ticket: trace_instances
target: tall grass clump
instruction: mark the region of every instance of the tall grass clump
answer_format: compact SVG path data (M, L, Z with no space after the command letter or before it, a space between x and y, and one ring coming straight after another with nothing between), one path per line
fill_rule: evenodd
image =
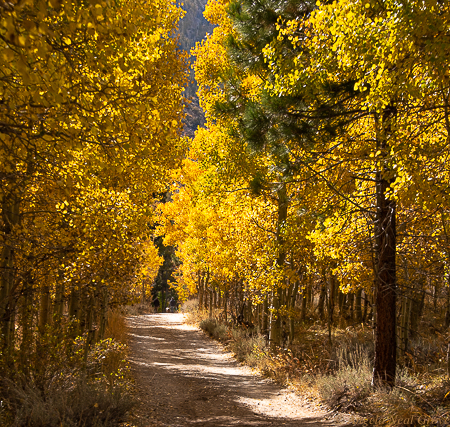
M211 337L217 340L222 341L227 341L230 337L230 332L228 327L224 324L219 322L218 320L209 318L202 319L199 324L199 327L204 331Z
M205 318L199 322L199 327L211 337L226 344L229 350L234 353L237 360L265 372L269 370L269 359L270 357L266 340L264 336L259 333L254 329L248 329L234 326L225 323L213 318Z
M182 304L180 308L180 312L184 313L184 316L186 323L199 326L202 321L205 320L211 319L211 315L208 311L204 309L199 307L197 299L189 299Z
M447 363L447 345L446 336L420 335L411 340L409 351L398 362L396 385L392 389L372 388L372 377L374 354L374 344L371 329L361 325L335 329L331 340L327 329L319 322L298 324L294 341L289 344L289 348L269 349L266 337L245 326L222 322L205 312L196 312L200 327L212 337L225 343L239 361L257 369L265 375L283 384L291 385L308 398L324 405L334 412L351 414L355 422L367 425L391 426L406 425L450 425L450 378L446 375Z
M333 373L317 374L314 383L321 398L332 410L354 411L361 406L364 399L371 395L372 362L369 356L369 351L362 345L358 345L352 348L350 348L344 345L337 348L335 358L336 367Z

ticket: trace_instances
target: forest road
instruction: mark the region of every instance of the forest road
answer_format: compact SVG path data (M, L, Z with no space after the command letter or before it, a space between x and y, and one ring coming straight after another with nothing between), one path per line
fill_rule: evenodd
M333 422L324 420L325 412L317 412L305 407L306 402L292 391L281 387L255 373L249 368L241 365L221 346L195 327L185 324L183 314L166 313L136 316L127 319L129 329L131 353L130 357L140 402L137 412L138 424L143 427L182 426L222 427L229 426L290 426L321 427L336 426Z

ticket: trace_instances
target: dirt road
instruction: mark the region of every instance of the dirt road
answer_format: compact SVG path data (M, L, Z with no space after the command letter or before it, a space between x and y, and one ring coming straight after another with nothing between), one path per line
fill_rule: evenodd
M195 327L184 324L182 314L153 314L139 316L128 319L131 337L131 359L141 403L138 412L139 423L143 426L209 426L214 427L237 426L292 426L325 427L337 424L322 420L326 413L314 412L305 406L305 401L289 390L284 389L254 373L251 369L240 365L218 344L207 337Z

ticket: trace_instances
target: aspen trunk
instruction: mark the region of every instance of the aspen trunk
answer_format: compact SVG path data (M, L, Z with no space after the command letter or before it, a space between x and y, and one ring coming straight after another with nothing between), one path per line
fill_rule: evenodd
M268 300L268 296L266 295L263 301L262 314L262 327L261 325L262 331L265 335L266 334L268 330L268 305L269 307Z
M100 340L104 338L106 329L107 322L108 306L108 290L106 286L102 287L101 295L100 318L98 335Z
M11 237L14 227L20 223L20 198L15 194L6 194L2 203L3 236L0 264L0 321L2 324L3 346L3 353L8 357L14 346L15 314L15 302L14 289L15 273L14 250L11 242L8 241Z
M255 325L259 333L260 332L262 331L262 319L261 308L261 304L257 304L255 309L255 313L256 325Z
M224 299L223 303L224 309L224 317L226 323L228 320L228 293L226 290L224 293Z
M203 306L203 284L202 275L199 271L198 276L198 310L201 310Z
M334 296L335 280L333 275L330 271L329 289L328 308L328 338L329 344L331 347L332 343L332 330L334 318Z
M239 280L238 283L238 293L239 303L238 308L239 306L239 311L238 315L244 315L244 301L243 284L241 280ZM244 320L243 318L242 320Z
M415 337L418 332L418 325L423 311L425 299L425 281L422 279L419 283L418 289L412 292L410 313L409 330L411 337Z
M306 316L308 297L308 285L306 285L302 292L302 296L301 313L301 320L304 321L306 320Z
M341 318L345 318L346 314L346 301L347 295L345 294L339 289L338 294L338 301L339 311L339 315Z
M270 334L269 338L272 348L274 348L279 345L280 345L281 341L281 317L279 314L280 305L280 301L282 297L281 292L282 294L282 288L279 287L276 291L273 292L272 297L272 308L270 320Z
M406 294L402 300L401 315L399 328L398 335L398 362L403 361L405 353L407 352L408 346L408 340L409 322L411 315L411 311L412 301Z
M252 299L250 296L247 300L246 307L246 317L247 321L251 324L253 324L253 306Z
M362 321L362 289L358 289L355 295L355 319L357 323L361 323Z
M10 328L12 309L13 297L12 299L13 281L13 268L14 264L13 259L14 254L13 249L9 246L5 245L2 249L0 271L1 288L0 293L0 320L2 324L3 346L3 350L7 355L11 347L10 336Z
M79 318L79 291L75 289L72 289L70 296L69 305L69 317L72 321L74 319L78 320Z
M309 282L309 283L307 286L307 293L306 291L307 299L307 305L309 309L313 308L314 304L314 300L313 285L313 280L311 275Z
M212 318L213 316L213 297L214 291L211 289L210 288L209 295L209 318Z
M289 325L289 342L292 343L294 339L295 335L295 323L294 314L296 298L298 293L299 285L299 280L296 280L293 285L289 296L289 307L291 315L290 314Z
M60 326L64 311L64 283L57 283L55 295L54 310L54 315L55 325Z
M321 284L319 298L317 309L318 309L319 318L323 320L324 316L324 306L326 293L327 291L326 284L323 279L321 282Z
M349 293L348 296L348 312L347 310L348 315L348 319L353 320L354 318L354 306L355 294L353 293Z
M27 275L24 282L22 304L20 308L21 309L20 318L20 322L22 333L22 338L20 346L20 361L21 367L24 371L25 375L28 373L29 359L29 354L32 343L32 337L33 291L32 282L30 276Z
M9 333L9 344L11 349L15 349L15 337L16 317L16 313L15 306L11 311L10 317L9 328L10 328Z
M95 301L92 295L89 300L87 311L86 327L87 331L87 336L85 344L84 355L84 361L86 365L89 350L94 340L95 336L95 330L93 326L94 316L94 309Z
M209 269L208 269L205 275L203 285L204 304L204 309L207 310L208 310L208 296L210 296L209 291L208 293L209 286L209 282L210 276Z
M446 305L445 322L445 326L447 329L450 325L450 275L448 275L447 280L446 300Z
M42 336L45 332L46 327L49 323L49 316L50 294L50 289L48 284L43 284L41 288L40 303L38 330Z
M329 305L329 309L331 313L331 321L333 325L334 319L335 299L336 295L336 291L337 285L335 276L331 273L330 273L329 294L329 299L330 303Z
M364 308L362 320L363 324L368 319L368 315L369 301L369 297L365 291L364 294Z

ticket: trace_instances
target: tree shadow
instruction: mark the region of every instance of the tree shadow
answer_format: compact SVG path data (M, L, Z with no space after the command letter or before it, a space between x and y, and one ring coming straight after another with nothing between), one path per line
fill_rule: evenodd
M182 322L182 316L178 314L152 314L128 319L130 335L131 359L138 387L146 397L142 408L149 418L149 425L156 420L167 426L316 426L330 426L334 424L304 410L299 405L300 400L291 392L270 381L252 373L250 369L242 366L228 354L215 342L196 329L187 327Z

